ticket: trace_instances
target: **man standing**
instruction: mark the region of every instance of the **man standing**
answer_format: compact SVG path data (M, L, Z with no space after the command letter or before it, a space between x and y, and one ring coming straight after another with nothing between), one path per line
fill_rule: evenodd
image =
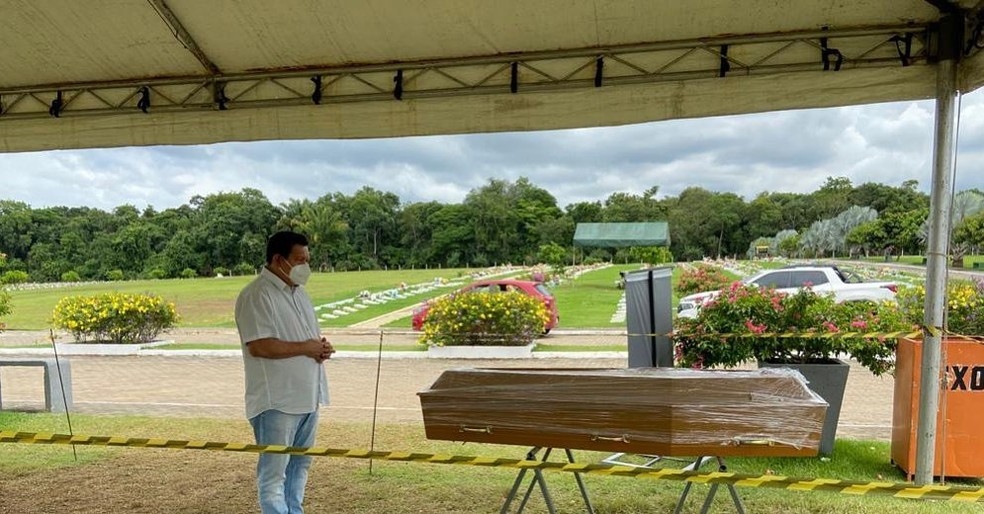
M267 242L266 263L259 276L243 289L236 302L235 318L241 341L245 372L245 407L257 444L309 447L314 445L320 404L328 404L328 387L322 363L334 353L332 345L322 337L310 298L303 287L310 275L308 242L305 236L284 230L271 236ZM262 514L300 514L311 457L262 453L257 464L257 487Z

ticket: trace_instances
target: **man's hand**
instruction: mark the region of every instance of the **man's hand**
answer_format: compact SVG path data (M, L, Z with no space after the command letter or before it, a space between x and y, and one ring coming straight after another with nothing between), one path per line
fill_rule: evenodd
M316 360L320 363L326 360L328 360L335 351L332 344L325 337L321 337L320 342L320 354Z
M330 342L325 337L313 338L297 342L290 342L272 338L267 338L248 342L247 347L250 354L254 357L273 359L281 359L299 356L308 357L320 363L329 358L335 351Z

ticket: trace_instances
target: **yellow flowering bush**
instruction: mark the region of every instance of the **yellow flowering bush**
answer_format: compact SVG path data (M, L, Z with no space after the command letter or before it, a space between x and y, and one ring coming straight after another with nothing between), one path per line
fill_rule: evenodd
M76 342L105 343L144 343L152 341L162 332L174 326L178 319L174 304L154 295L129 294L113 292L90 296L71 296L62 298L54 309L52 322L55 327L66 330L71 333Z
M519 292L467 292L439 298L432 303L426 317L420 342L432 346L459 346L464 345L497 346L522 346L528 344L541 334L550 317L542 300Z
M958 281L950 281L947 287L946 296L946 305L947 327L950 332L962 335L975 336L984 335L984 282ZM920 286L900 288L897 294L897 300L901 309L911 323L922 325L924 321L924 305L926 294L924 286Z

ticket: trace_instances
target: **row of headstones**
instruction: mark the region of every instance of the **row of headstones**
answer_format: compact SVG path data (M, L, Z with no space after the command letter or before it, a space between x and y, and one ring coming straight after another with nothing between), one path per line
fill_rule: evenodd
M617 305L614 313L611 318L611 323L622 323L626 321L626 296L624 292L623 292Z
M375 293L365 290L355 297L316 306L315 311L330 310L318 316L324 320L335 319L358 311L373 305L385 304L392 300L401 299L427 294L436 290L462 286L465 282L460 279L449 281L443 278L438 277L433 280L409 286L402 284L398 287ZM470 274L467 278L472 280L510 274L523 269L523 267L507 265L502 265L481 270Z
M363 291L356 297L346 299L316 306L315 311L330 310L319 315L320 319L336 319L369 307L369 306L385 304L394 300L404 299L429 293L439 289L460 286L464 283L460 281L447 281L443 279L437 278L435 280L409 286L404 285L400 287L374 293Z

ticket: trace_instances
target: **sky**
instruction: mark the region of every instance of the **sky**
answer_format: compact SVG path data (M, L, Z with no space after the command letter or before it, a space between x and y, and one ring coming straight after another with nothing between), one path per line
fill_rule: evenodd
M0 154L0 199L22 201L36 208L50 206L86 206L109 210L123 204L164 209L188 203L190 197L251 187L261 190L273 204L335 192L350 194L365 186L396 193L403 203L434 200L445 203L460 203L468 192L495 178L514 180L524 176L553 194L561 207L575 202L603 200L615 192L639 193L659 185L659 197L675 196L687 187L698 186L712 191L732 192L750 200L762 191L808 193L820 187L828 176L847 177L855 186L870 181L895 186L914 178L925 193L930 190L935 103L924 101L659 122L627 126L553 131L359 140L277 141L186 146L163 146ZM984 91L962 97L956 178L956 190L984 187Z

